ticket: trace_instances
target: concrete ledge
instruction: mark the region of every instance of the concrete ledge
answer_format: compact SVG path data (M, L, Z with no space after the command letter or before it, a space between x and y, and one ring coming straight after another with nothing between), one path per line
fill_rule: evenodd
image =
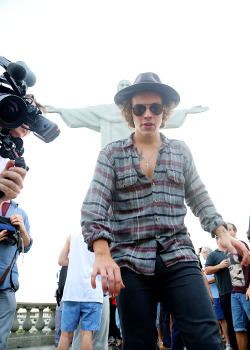
M55 343L55 335L53 331L53 334L46 335L46 334L39 335L33 334L24 335L20 334L16 334L15 336L10 335L8 339L8 345L7 349L21 348L26 347L30 347L48 345L54 345Z

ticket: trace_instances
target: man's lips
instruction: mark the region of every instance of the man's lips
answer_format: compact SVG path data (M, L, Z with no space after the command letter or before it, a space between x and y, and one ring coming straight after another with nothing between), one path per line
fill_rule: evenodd
M152 123L143 123L142 125L146 127L149 127L155 125Z

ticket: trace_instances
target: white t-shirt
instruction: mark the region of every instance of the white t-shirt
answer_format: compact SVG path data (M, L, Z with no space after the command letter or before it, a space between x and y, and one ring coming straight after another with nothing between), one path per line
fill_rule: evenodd
M96 289L93 289L91 285L91 275L93 267L93 263L95 258L95 254L89 251L81 233L75 233L71 235L70 243L69 260L67 275L62 300L65 301L90 302L98 302L103 303L103 293L101 283L101 278L99 274L96 279Z

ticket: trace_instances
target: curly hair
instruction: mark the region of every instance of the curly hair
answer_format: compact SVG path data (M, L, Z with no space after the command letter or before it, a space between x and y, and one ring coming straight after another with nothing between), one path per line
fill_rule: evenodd
M127 122L129 128L131 129L135 128L132 112L132 96L131 96L122 103L119 107L121 110L121 114L125 122ZM160 126L161 129L166 127L167 122L173 112L173 109L175 106L174 102L170 101L163 101L163 113L162 122Z

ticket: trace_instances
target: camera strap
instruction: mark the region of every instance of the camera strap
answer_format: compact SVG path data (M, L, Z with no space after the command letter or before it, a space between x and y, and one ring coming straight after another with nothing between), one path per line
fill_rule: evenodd
M0 283L2 283L5 279L8 273L11 268L12 265L15 260L17 251L18 251L18 248L17 248L14 255L12 260L10 264L7 268L4 273L0 279Z

